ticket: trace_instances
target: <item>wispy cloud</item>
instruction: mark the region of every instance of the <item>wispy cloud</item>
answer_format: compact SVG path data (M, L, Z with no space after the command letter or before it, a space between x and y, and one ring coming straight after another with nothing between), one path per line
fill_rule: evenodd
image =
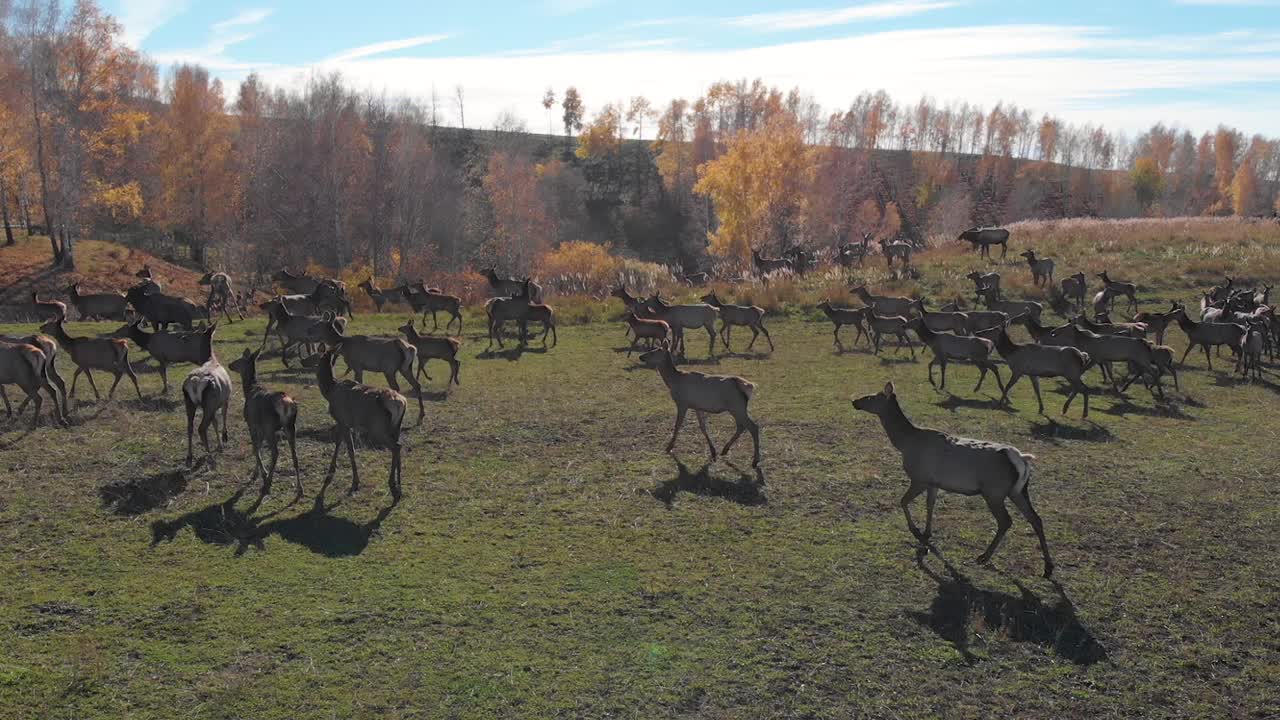
M679 37L671 37L667 38L658 38L643 40L629 40L612 43L609 47L612 49L621 50L651 49L656 48L673 46L685 40L685 38Z
M230 18L213 24L211 28L215 33L224 32L234 28L256 25L262 22L272 15L274 10L270 8L258 8L245 10Z
M543 0L542 5L545 12L554 15L571 15L591 9L606 3L609 0Z
M1174 0L1175 4L1185 6L1228 7L1280 7L1280 0Z
M327 59L322 62L341 62L429 44L439 42L452 37L447 34L430 34L407 38L380 42L354 48L342 52Z
M962 3L953 1L907 0L894 0L833 9L798 10L761 13L730 18L726 21L729 25L763 31L785 31L809 29L853 23L906 17L954 7Z
M140 47L142 42L155 31L186 11L189 6L188 0L123 0L117 17L124 28L124 42L134 48Z

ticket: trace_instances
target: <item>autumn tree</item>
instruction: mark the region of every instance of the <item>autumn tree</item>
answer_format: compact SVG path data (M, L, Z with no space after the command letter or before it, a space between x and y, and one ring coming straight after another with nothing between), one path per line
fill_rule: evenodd
M545 91L541 103L547 113L548 119L548 136L553 134L552 114L551 109L555 105L556 97L553 87L548 87Z
M536 261L548 247L555 234L554 220L549 216L538 190L538 175L534 164L526 157L497 152L490 156L483 184L493 209L494 217L494 234L487 245L489 258L506 272L524 276L530 273Z
M1144 156L1136 161L1131 174L1131 180L1136 198L1144 210L1149 210L1158 199L1163 190L1164 184L1164 178L1155 159L1148 156Z
M635 124L636 129L634 134L641 140L643 140L643 130L645 120L654 118L657 114L653 109L649 100L643 96L636 96L631 98L627 111L626 118L628 122Z
M562 102L564 128L566 137L582 129L585 110L582 100L576 87L570 86L565 92Z

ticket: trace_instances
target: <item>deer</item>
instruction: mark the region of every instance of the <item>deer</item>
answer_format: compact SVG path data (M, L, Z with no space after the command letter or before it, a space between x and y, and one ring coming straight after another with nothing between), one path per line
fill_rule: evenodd
M763 323L765 311L757 306L729 305L723 304L714 291L701 297L701 301L717 309L722 323L720 333L726 351L730 348L731 329L734 325L747 327L752 331L753 337L746 350L751 349L760 334L764 335L769 342L770 350L774 350L774 345L770 335Z
M273 274L271 280L285 288L289 294L312 294L324 280L310 276L305 272L298 274L293 274L285 267Z
M860 299L864 304L870 307L878 314L892 316L909 316L916 302L914 299L905 297L879 296L870 294L865 285L860 285L850 289L850 292Z
M958 335L948 332L935 332L929 328L923 318L915 318L908 322L908 327L917 333L922 343L929 347L933 355L928 367L930 385L945 391L947 365L949 360L963 361L973 364L981 370L979 381L972 392L979 392L989 370L994 374L998 386L1003 392L1003 385L998 368L993 359L995 351L993 342L984 338ZM941 387L934 382L933 369L935 364L941 366Z
M887 266L891 268L894 258L901 260L901 266L905 268L911 265L911 257L913 250L913 246L909 243L896 240L892 241L882 237L879 241L882 253L885 257Z
M1025 313L1039 321L1043 312L1043 307L1040 303L1033 301L1002 300L995 296L989 288L984 296L983 300L989 310L1001 312L1011 317L1020 314Z
M57 388L62 400L61 412L63 416L70 414L67 387L56 366L56 359L60 345L51 336L43 334L33 334L25 336L16 336L0 335L0 342L6 342L12 344L23 344L33 346L42 351L46 359L46 371L50 382Z
M4 385L17 385L26 396L18 411L20 416L29 401L34 403L32 430L38 426L43 401L39 393L43 389L52 399L51 414L56 425L65 425L66 421L59 407L58 396L51 383L48 372L52 359L40 347L29 343L0 340L0 395L5 405L7 417L12 417L13 413L8 397L4 390ZM64 406L66 401L64 392Z
M1262 357L1265 345L1263 334L1258 330L1249 330L1244 342L1239 367L1243 372L1245 378L1248 379L1251 373L1256 381L1262 381Z
M407 341L416 348L418 361L417 375L425 377L427 381L432 380L425 370L428 359L439 359L449 363L451 370L450 378L446 381L446 391L451 383L460 386L459 376L460 362L456 357L461 344L457 338L422 335L417 332L412 319L397 329L406 336Z
M715 322L719 314L718 309L706 304L669 305L662 300L657 292L646 301L648 309L654 313L656 318L665 321L672 329L676 347L681 354L685 352L684 339L684 330L702 327L707 333L709 340L709 356L714 358Z
M1034 250L1026 250L1018 255L1025 258L1032 274L1034 285L1040 286L1052 283L1055 263L1051 258L1038 258Z
M449 313L451 317L446 326L446 332L456 319L458 326L458 333L463 331L463 319L461 311L462 301L460 297L446 294L427 288L421 280L415 283L403 285L401 289L403 297L413 309L414 313L421 313L425 325L426 312L430 311L433 322L433 329L438 329L437 312L443 311ZM533 291L532 283L530 283L529 293Z
M914 301L915 309L925 325L934 332L952 332L956 334L963 334L967 333L968 318L962 313L956 312L934 312L926 309L924 299L918 299Z
M31 301L37 318L43 321L54 319L65 319L67 311L66 304L59 301L44 301L40 300L36 291L31 291Z
M493 297L514 297L521 293L531 301L536 303L541 302L543 293L542 287L536 282L528 278L520 279L499 277L495 268L490 267L482 271L490 286Z
M1060 288L1063 296L1073 303L1081 310L1083 311L1087 289L1087 278L1083 272L1078 272L1060 281Z
M1002 260L1007 256L1007 245L1009 237L1009 231L1001 228L970 228L959 235L957 241L967 241L971 243L973 249L979 251L981 257L986 257L990 260L990 245L1000 245L1002 249Z
M997 531L987 548L975 561L985 565L998 549L1012 522L1005 505L1006 498L1011 500L1036 532L1043 558L1043 576L1052 577L1054 568L1041 519L1032 505L1028 486L1035 457L1009 445L954 436L934 429L914 425L901 409L894 384L890 381L881 392L852 400L853 408L877 416L891 443L902 455L904 469L910 484L900 501L910 532L922 542L927 544L931 538L934 507L939 489L967 496L982 495L997 523ZM914 523L910 510L911 502L922 493L926 494L926 522L923 533Z
M914 347L908 334L909 326L908 318L903 316L878 316L873 309L869 315L869 328L873 342L874 354L879 354L884 335L895 335L899 341L898 350L904 342L911 352L912 361L915 361Z
M353 494L359 489L359 478L352 434L358 429L370 445L389 449L392 457L388 485L394 501L398 503L402 496L401 481L401 427L408 403L404 396L393 390L373 387L349 380L335 380L332 370L335 357L335 349L328 349L317 364L317 383L328 404L329 414L335 421L335 444L330 464L321 491L321 496L334 477L339 450L346 444L351 465L352 483L349 492Z
M139 401L142 397L137 378L128 360L128 346L126 340L115 338L101 338L73 337L67 334L63 326L63 320L56 319L48 321L40 326L40 330L54 339L67 351L77 368L68 395L74 396L77 381L81 373L85 374L95 394L95 400L101 399L90 370L95 369L113 372L114 381L109 391L108 400L112 399L117 386L124 375L128 376L134 385Z
M177 324L191 331L197 318L207 317L207 310L185 298L166 295L158 293L148 294L140 287L133 287L126 294L126 300L149 322L158 330L164 330L170 324Z
M187 419L187 447L186 466L193 466L193 447L194 419L198 409L202 414L199 432L206 455L212 461L213 456L208 437L208 428L212 424L218 439L218 452L222 451L228 440L227 416L232 392L230 377L226 369L219 361L213 349L212 340L217 325L213 324L201 334L206 359L202 364L189 372L182 384L182 393ZM217 418L219 411L222 415L220 433Z
M1117 394L1122 393L1136 378L1141 377L1154 398L1159 394L1159 399L1164 400L1163 389L1159 381L1160 371L1155 360L1153 346L1144 339L1118 335L1102 335L1068 324L1050 331L1049 335L1055 344L1074 347L1085 353L1100 369L1105 380L1109 381ZM1111 366L1113 362L1126 363L1132 375L1122 389ZM1155 389L1151 388L1148 378L1155 379Z
M230 370L239 374L244 398L243 412L255 458L255 467L251 482L261 476L264 480L260 495L264 497L270 493L279 453L279 437L282 433L288 441L295 475L296 499L301 498L303 491L296 449L296 425L298 410L297 402L286 393L281 391L272 392L257 381L257 362L260 352L245 349L242 355L229 365ZM270 466L264 466L261 455L261 448L269 442L271 451Z
M264 349L273 329L281 344L281 358L285 367L289 367L289 349L305 346L310 354L313 345L316 341L320 326L333 322L345 329L346 318L334 317L328 313L319 317L307 315L294 315L280 298L278 297L260 305L269 317L260 350Z
M199 280L197 284L210 287L206 302L206 311L211 318L220 309L228 323L233 322L229 312L229 305L235 308L241 320L244 320L243 305L238 301L238 297L232 289L230 279L227 273L210 271L205 273Z
M1135 314L1138 310L1138 303L1136 297L1136 285L1130 282L1112 281L1105 270L1096 275L1104 282L1104 288L1110 293L1112 301L1115 297L1123 296L1128 298L1130 305L1130 312Z
M840 350L844 349L839 337L839 331L845 325L851 325L856 328L857 334L853 342L854 346L865 334L870 342L870 336L866 331L865 321L872 308L866 307L854 309L833 307L828 300L824 300L816 306L835 324L833 335L835 344Z
M985 273L978 271L974 271L967 274L966 278L970 279L975 285L975 298L979 298L988 291L988 288L994 288L994 293L999 299L1001 277L998 272L993 272Z
M1231 348L1237 355L1241 355L1247 330L1245 326L1228 323L1196 322L1189 318L1182 303L1173 302L1174 319L1188 337L1188 346L1178 364L1183 366L1187 357L1198 344L1205 353L1208 369L1212 372L1212 356L1209 348L1225 345Z
M162 381L162 396L168 393L167 367L171 364L180 363L202 364L207 360L203 336L205 331L182 332L176 333L160 330L150 333L143 331L137 321L126 324L108 336L132 341L142 350L148 352L153 359L157 361Z
M718 456L707 429L706 414L729 413L735 418L736 431L719 454L726 455L745 429L751 434L753 442L753 468L760 465L760 447L759 426L749 415L748 406L756 388L755 384L737 376L713 375L677 369L669 344L664 343L661 347L643 353L639 359L644 365L657 370L668 388L678 411L672 436L666 448L668 454L673 451L688 410L694 409L713 462Z
M977 334L995 328L1002 328L1009 323L1010 317L1008 313L996 310L961 310L959 302L952 302L944 305L940 308L941 312L954 313L962 313L965 318L965 330L971 334Z
M766 258L761 255L758 249L752 248L752 255L753 265L758 276L766 276L779 271L792 271L792 261L786 257L774 258Z
M418 360L416 347L401 338L375 338L363 335L345 335L343 327L331 321L317 325L316 337L330 348L336 348L350 370L354 372L356 382L363 384L363 374L366 370L383 374L392 390L399 392L397 373L404 377L417 396L419 408L416 424L422 424L425 411L421 388L415 376L415 364Z
M491 348L496 338L500 349L505 347L503 341L503 328L506 322L513 320L517 321L519 329L519 343L522 348L527 342L527 316L530 304L529 294L533 283L527 279L521 283L514 296L506 297L493 297L486 301L484 305L488 321L489 344L487 349Z
M1145 338L1148 332L1149 327L1140 322L1126 323L1111 323L1108 316L1104 314L1096 321L1092 321L1082 314L1073 319L1074 323L1084 329L1100 335L1115 335L1133 338Z
M1154 333L1156 345L1163 345L1165 333L1171 322L1175 322L1176 308L1163 312L1138 312L1133 319L1135 323L1140 323L1146 327L1148 332Z
M864 231L861 243L847 243L839 246L837 256L837 260L842 267L849 268L856 264L860 267L868 254L869 244L872 238L872 234Z
M122 321L126 319L127 302L124 296L117 293L106 293L82 295L79 291L80 283L72 283L66 290L71 303L76 308L79 320L101 319Z
M150 294L162 292L162 285L151 271L149 264L144 264L143 268L135 273L134 276L142 281L136 286L141 288L145 294Z
M385 305L405 302L405 296L404 291L407 286L403 285L385 290L378 288L374 283L373 277L370 275L367 279L359 283L358 287L364 290L375 305L377 312L381 313Z
M1022 376L1030 377L1037 400L1040 414L1044 415L1044 407L1039 384L1039 377L1062 377L1070 384L1071 389L1061 413L1066 414L1071 403L1078 394L1083 394L1084 409L1082 417L1087 419L1089 406L1089 388L1082 380L1083 373L1094 363L1086 353L1075 348L1033 344L1017 344L1012 341L1005 330L1001 329L995 336L995 347L1008 364L1011 375L1002 392L1001 403L1008 403L1010 390Z
M627 352L628 358L637 348L642 339L650 341L648 349L652 349L654 344L669 340L671 331L670 327L665 321L639 318L633 311L629 311L623 316L634 336Z

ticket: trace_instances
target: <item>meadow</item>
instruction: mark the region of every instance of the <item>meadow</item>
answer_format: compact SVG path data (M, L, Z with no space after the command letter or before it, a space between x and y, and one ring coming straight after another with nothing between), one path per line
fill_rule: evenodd
M112 401L95 402L82 378L68 429L0 419L0 718L593 717L1268 717L1280 703L1280 511L1274 498L1280 381L1271 366L1261 382L1241 381L1225 356L1212 373L1194 355L1162 405L1138 385L1125 398L1102 393L1096 370L1087 377L1095 392L1090 419L1060 415L1057 382L1044 383L1048 416L1040 416L1026 380L1002 408L993 383L972 394L977 370L953 365L947 394L927 385L924 354L832 347L830 326L808 303L838 290L818 279L725 290L782 303L768 320L777 351L745 353L747 334L737 333L734 352L707 361L705 336L689 336L694 368L742 375L760 385L750 407L762 427L764 462L754 472L745 439L726 460L707 465L703 442L691 418L673 455L663 452L675 412L659 376L626 354L617 300L555 299L584 322L561 327L558 347L486 352L480 317L468 311L460 386L444 391L445 365L432 365L424 425L405 429L404 500L393 505L386 484L388 453L359 449L362 490L349 497L346 459L319 502L334 427L310 369L285 369L274 351L260 363L261 380L298 398L304 499L292 503L291 468L283 457L274 492L259 504L237 385L226 452L184 468L185 420L176 388L163 398L154 364L132 347L145 399L123 384ZM907 483L898 457L874 417L853 410L849 398L877 391L890 379L913 421L955 433L1007 442L1038 456L1030 486L1058 566L1053 580L1043 580L1034 535L1019 516L991 566L973 565L995 528L982 501L943 494L938 505L933 551L922 556L897 505ZM1223 272L1273 279L1274 231L1232 225L1219 245L1192 238L1164 249L1136 240L1106 256L1069 232L1051 248L1065 270L1111 262L1142 283L1144 308L1195 294ZM958 292L976 258L944 246L919 260L931 297ZM264 320L255 317L218 328L216 350L225 363L260 343ZM358 332L391 335L404 315L359 313L352 324ZM1003 271L1014 296L1024 293L1014 245ZM71 334L107 333L115 323L70 323ZM733 426L724 416L711 419L711 436L722 444ZM31 333L33 323L0 325L2 333ZM1175 329L1167 340L1181 353L1186 339Z

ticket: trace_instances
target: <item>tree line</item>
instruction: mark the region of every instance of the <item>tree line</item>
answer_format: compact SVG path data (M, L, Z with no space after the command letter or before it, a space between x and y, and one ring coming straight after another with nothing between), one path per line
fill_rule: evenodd
M0 208L10 244L13 226L40 226L48 233L54 264L74 268L76 239L109 233L119 238L160 234L186 249L193 264L258 270L312 263L336 270L358 264L381 277L414 277L492 265L516 275L534 271L547 252L570 240L607 244L616 252L696 270L744 267L752 247L772 255L796 244L819 250L873 234L922 244L972 226L1068 216L1271 215L1280 203L1280 142L1225 127L1200 134L1159 124L1133 138L1095 125L1077 125L1004 102L989 109L962 102L897 102L883 91L859 93L846 109L825 109L803 91L771 88L759 80L716 83L697 99L675 99L658 106L643 96L589 110L576 88L529 93L547 115L547 134L531 132L513 111L502 113L489 128L465 128L465 93L457 86L447 102L355 91L336 74L315 74L299 87L270 87L255 74L229 89L200 66L181 64L165 70L123 43L121 25L91 0L65 6L56 0L0 1Z

